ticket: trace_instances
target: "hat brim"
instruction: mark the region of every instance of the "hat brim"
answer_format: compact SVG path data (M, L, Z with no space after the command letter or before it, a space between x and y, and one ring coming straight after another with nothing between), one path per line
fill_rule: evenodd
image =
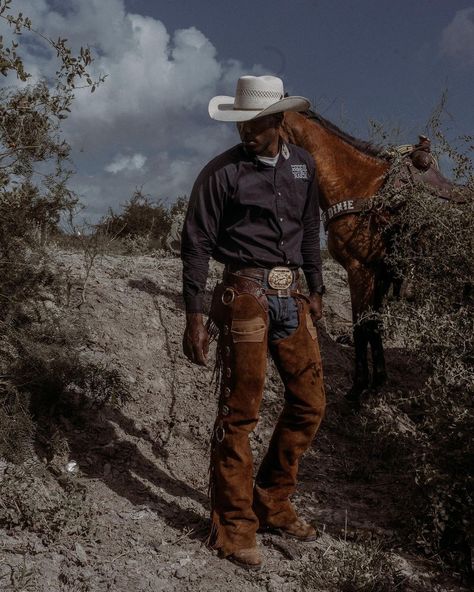
M211 99L208 107L208 111L211 118L218 121L237 122L246 121L269 115L286 111L305 111L311 108L311 104L306 98L298 96L285 97L263 110L244 110L234 109L234 97L224 96L216 96Z

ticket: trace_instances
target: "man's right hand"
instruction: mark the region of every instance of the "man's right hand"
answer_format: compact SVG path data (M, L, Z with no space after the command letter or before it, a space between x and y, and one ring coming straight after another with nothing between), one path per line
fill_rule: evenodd
M203 322L203 318L201 313L186 313L186 326L183 338L183 351L187 358L192 362L199 365L206 366L209 347L209 337L208 332Z

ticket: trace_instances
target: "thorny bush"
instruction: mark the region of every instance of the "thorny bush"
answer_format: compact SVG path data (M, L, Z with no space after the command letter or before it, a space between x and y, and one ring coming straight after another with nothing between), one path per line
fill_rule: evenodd
M474 202L471 194L464 203L450 202L434 197L421 186L413 186L403 192L389 187L380 198L382 207L388 206L394 212L387 230L391 245L388 261L394 273L403 279L405 297L389 303L383 315L386 332L417 359L419 366L429 369L427 381L419 391L410 393L412 408L416 409L417 429L411 436L412 442L410 463L415 480L412 487L419 495L417 540L429 554L436 555L472 575L471 552L474 541L474 478L471 470L474 465L474 446L472 436L474 421L473 391L474 377L474 335L473 252ZM451 157L457 177L470 189L474 188L471 163L466 154L450 147L436 125L434 134L440 149ZM472 138L464 138L469 146L467 152L472 151ZM406 394L400 409L406 408Z

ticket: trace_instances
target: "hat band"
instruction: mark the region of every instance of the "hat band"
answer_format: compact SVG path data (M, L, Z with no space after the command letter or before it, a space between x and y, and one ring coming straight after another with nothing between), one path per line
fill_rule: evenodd
M247 89L238 89L238 92L235 98L234 109L245 110L262 110L277 102L283 98L280 92L269 90Z

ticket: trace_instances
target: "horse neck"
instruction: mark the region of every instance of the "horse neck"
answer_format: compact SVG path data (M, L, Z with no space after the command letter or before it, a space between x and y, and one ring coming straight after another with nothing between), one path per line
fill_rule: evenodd
M305 149L313 156L317 167L321 206L324 210L331 205L345 199L363 198L372 196L382 185L390 165L384 160L367 154L363 152L324 128L320 124L297 113L286 113L282 129L284 139Z

